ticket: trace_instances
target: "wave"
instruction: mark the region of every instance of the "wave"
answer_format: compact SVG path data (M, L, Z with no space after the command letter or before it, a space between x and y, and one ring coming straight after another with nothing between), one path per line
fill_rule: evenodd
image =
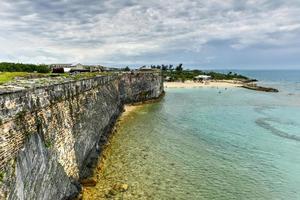
M273 119L269 118L260 118L255 121L255 122L257 125L267 130L268 130L274 135L284 138L296 141L300 141L300 137L285 132L274 127L270 124L269 125L268 121L274 121Z

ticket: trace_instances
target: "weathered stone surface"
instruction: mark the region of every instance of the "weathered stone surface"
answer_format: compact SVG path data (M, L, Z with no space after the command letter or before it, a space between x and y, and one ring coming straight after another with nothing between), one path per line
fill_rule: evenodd
M122 77L120 83L121 87L121 91L120 91L122 98L125 103L130 103L139 102L159 97L163 90L163 80L161 76L156 73L152 73L148 72L150 73L129 73L123 76Z
M245 84L241 86L241 87L252 90L267 92L275 92L275 93L279 92L279 90L274 88L259 86L255 84Z
M47 199L62 199L66 197L71 197L77 194L77 188L72 184L70 179L65 172L62 166L58 163L55 155L51 151L47 150L39 134L32 134L25 143L24 149L19 152L17 159L15 171L15 183L7 199L25 200L30 199L46 200Z
M4 174L4 178L0 185L0 198L15 199L64 199L79 191L80 187L75 187L81 179L88 177L96 163L102 147L117 118L123 110L124 103L131 103L158 98L163 91L162 78L160 73L124 73L126 74L101 77L76 81L19 91L11 93L0 94L0 169Z

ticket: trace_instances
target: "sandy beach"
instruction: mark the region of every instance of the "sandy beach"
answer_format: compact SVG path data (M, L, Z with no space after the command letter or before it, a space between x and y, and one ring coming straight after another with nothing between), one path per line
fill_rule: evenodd
M120 118L121 118L128 115L129 114L138 108L142 106L140 105L125 105L124 108L125 111L123 112Z
M242 84L237 82L224 80L225 81L211 81L204 83L191 81L179 82L164 82L164 87L167 88L186 88L211 87L220 87L224 88L237 87L242 86Z

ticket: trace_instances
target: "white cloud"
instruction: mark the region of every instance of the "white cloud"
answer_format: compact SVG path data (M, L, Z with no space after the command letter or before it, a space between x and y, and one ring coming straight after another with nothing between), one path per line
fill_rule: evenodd
M96 0L84 1L40 1L20 0L16 1L2 0L0 4L0 39L1 43L0 50L0 59L39 63L44 62L85 62L89 63L121 61L125 63L132 62L138 57L142 62L144 57L156 55L152 60L159 60L161 53L187 51L199 54L205 51L210 42L223 40L230 41L228 48L244 49L259 45L289 48L297 45L296 39L300 34L300 3L295 0L288 1L278 0L249 0L245 1L233 0L156 0L142 1L132 0L127 2L114 0L101 2ZM212 62L217 59L217 55L209 55L205 60ZM170 55L167 61L173 62L172 58L177 55Z

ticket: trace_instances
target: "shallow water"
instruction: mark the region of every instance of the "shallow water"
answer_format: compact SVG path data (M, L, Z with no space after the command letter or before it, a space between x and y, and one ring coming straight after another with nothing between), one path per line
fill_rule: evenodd
M106 153L106 159L101 165L102 170L95 175L99 180L96 187L88 189L88 199L101 199L107 197L115 199L253 199L286 199L293 200L300 199L300 100L297 95L290 96L282 92L277 94L266 93L236 88L223 89L197 88L193 89L168 89L165 98L159 103L143 106L129 115L121 122L117 132L112 139ZM112 189L116 183L125 183L129 186L127 191L112 193Z

